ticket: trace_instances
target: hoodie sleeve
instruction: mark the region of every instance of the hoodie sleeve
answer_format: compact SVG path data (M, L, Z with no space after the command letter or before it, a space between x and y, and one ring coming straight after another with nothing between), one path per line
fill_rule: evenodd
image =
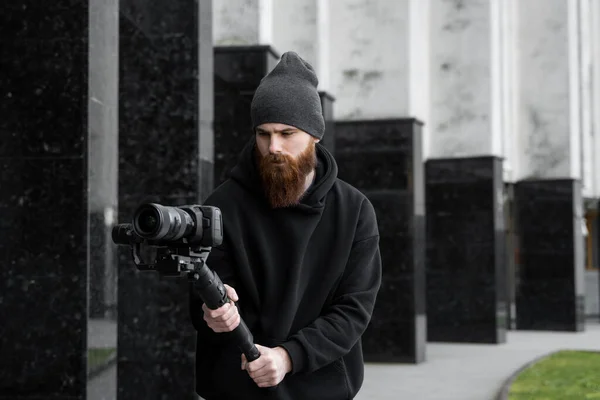
M314 371L347 354L362 336L371 318L377 294L381 284L381 260L379 248L379 236L375 212L370 202L366 198L361 208L360 215L355 237L345 271L331 303L316 320L292 336L281 345L289 354L293 365L291 374Z

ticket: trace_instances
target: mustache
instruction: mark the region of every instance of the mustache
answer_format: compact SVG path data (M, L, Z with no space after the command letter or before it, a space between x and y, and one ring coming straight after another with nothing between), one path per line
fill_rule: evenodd
M265 162L278 163L284 162L288 163L291 161L291 157L287 155L278 153L274 153L276 154L268 154L262 157Z

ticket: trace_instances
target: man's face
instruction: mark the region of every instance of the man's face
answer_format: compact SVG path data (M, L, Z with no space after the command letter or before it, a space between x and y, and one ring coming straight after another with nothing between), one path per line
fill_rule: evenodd
M257 155L259 170L266 196L273 208L286 207L298 203L303 192L307 176L316 168L316 159L315 144L318 140L307 133L292 126L276 123L266 123L257 127L256 131Z

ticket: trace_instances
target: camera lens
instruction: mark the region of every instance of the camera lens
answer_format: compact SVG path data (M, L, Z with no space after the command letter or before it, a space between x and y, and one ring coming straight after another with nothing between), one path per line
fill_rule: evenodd
M155 203L148 203L140 206L134 215L133 224L134 229L137 235L146 239L158 241L175 241L183 238L195 230L195 224L191 216L185 211L178 207L163 206Z
M147 235L155 233L159 226L159 218L157 214L155 209L146 209L141 212L138 218L138 226L141 232Z

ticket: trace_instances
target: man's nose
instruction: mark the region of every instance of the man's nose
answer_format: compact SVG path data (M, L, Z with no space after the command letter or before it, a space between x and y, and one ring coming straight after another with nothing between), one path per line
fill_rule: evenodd
M271 135L270 139L269 152L272 154L282 153L282 139L275 135Z

